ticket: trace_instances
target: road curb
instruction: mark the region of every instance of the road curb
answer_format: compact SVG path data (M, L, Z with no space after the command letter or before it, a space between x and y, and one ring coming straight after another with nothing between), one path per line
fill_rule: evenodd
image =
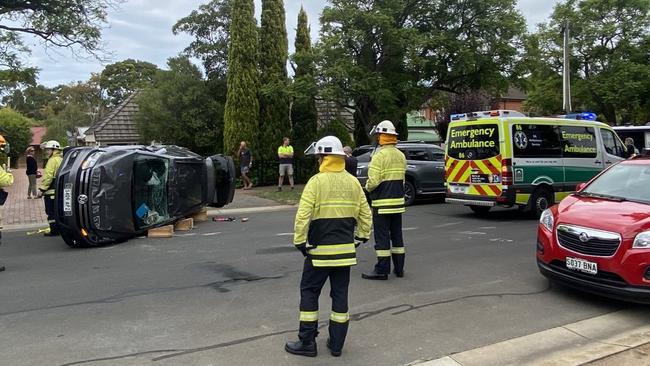
M555 366L580 365L599 360L627 351L650 342L650 316L646 310L640 308L619 311L520 337L428 361L414 361L407 366L478 366L507 365L532 365Z
M246 208L220 209L211 209L207 212L209 216L215 216L234 215L238 214L259 213L271 212L287 210L296 208L296 206L290 205L280 205L276 206L266 206Z

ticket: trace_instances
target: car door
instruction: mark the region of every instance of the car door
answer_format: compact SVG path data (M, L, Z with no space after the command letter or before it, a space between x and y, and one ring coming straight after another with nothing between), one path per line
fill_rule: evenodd
M604 128L600 128L600 132L603 144L604 154L604 159L603 163L605 168L606 168L617 162L625 159L626 150L622 143L614 131Z
M431 191L434 187L436 172L436 167L432 160L432 157L427 148L423 147L418 147L416 148L409 148L407 152L407 170L412 171L419 183L419 187L418 188L424 191Z
M431 161L434 168L434 172L432 174L432 181L431 186L433 190L438 191L445 191L445 163L444 159L445 155L444 150L440 149L430 148L427 150Z
M208 200L207 204L212 207L220 208L232 202L234 197L235 187L235 167L232 157L219 154L210 157L206 159L206 163L208 171L207 178L208 190Z

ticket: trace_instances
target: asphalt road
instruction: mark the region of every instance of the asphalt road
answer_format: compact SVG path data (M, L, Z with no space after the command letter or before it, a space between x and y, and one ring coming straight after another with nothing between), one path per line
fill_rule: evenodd
M294 211L248 215L249 222L206 222L188 234L170 239L138 239L104 248L73 250L57 239L28 237L21 232L5 233L0 258L7 265L7 271L0 274L0 364L11 365L402 365L418 360L435 358L634 306L551 286L538 272L535 262L535 220L523 219L517 211L498 211L483 219L473 216L467 208L442 204L427 204L411 207L405 215L406 277L374 282L361 279L360 272L371 269L375 259L371 241L359 250L360 264L354 267L350 290L351 324L342 359L333 359L325 349L326 328L318 340L320 355L314 359L290 355L283 350L284 342L297 336L298 288L303 258L290 244ZM330 307L327 287L321 298L321 318L325 324Z

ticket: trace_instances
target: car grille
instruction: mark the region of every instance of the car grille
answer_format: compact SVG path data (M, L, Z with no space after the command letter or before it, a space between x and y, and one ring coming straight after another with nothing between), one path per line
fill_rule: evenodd
M79 193L77 196L73 196L73 201L80 195L85 195L90 198L90 185L91 181L90 176L92 169L86 169L82 171L79 183ZM89 212L88 208L91 202L83 205L77 202L73 202L73 207L75 204L78 208L78 215L80 224L82 228L88 229L90 226L90 221Z
M575 226L565 225L558 225L557 232L558 243L563 247L574 252L586 255L608 257L614 255L621 243L621 238L619 234Z

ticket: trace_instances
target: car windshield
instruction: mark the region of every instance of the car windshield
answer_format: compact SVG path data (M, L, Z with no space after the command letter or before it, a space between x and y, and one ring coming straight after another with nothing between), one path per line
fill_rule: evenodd
M624 164L619 164L608 170L595 180L579 193L581 195L598 197L620 201L633 201L645 203L650 203L650 192L647 188L650 183L650 165Z
M133 186L134 198L134 209L136 220L136 225L139 229L146 228L169 219L169 211L167 189L168 174L169 168L169 160L167 159L149 156L139 156L134 162Z

